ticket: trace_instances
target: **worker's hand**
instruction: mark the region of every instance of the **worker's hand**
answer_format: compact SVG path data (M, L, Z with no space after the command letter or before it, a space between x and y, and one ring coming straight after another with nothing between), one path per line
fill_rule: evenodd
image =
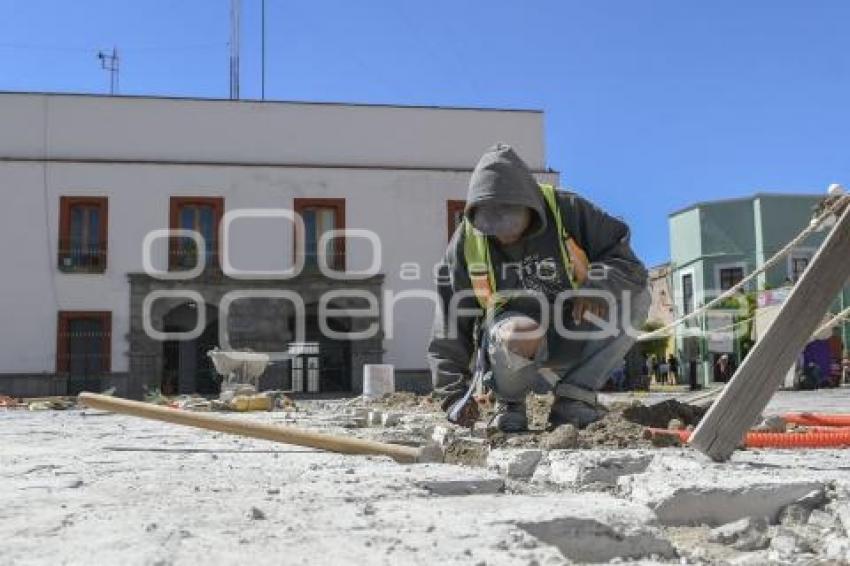
M587 280L589 268L589 261L587 256L583 249L578 245L574 238L570 238L566 240L566 248L570 258L573 279L576 285L581 286Z
M607 318L607 303L603 300L593 297L578 297L574 299L572 313L573 321L577 327L585 320L585 315L589 313L603 319Z

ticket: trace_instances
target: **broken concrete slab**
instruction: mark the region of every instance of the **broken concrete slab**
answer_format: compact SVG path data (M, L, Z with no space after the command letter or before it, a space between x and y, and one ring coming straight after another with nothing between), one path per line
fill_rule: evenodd
M766 517L770 523L776 523L782 510L790 505L820 497L826 487L826 482L800 479L800 475L792 470L784 471L745 465L711 463L702 458L693 458L693 452L670 451L657 454L644 473L621 477L618 483L621 492L634 501L645 504L655 511L661 523L667 525L702 525L717 526L747 517Z
M564 451L558 450L547 453L540 467L534 478L535 482L547 483L567 487L580 487L596 484L613 487L621 476L640 474L646 470L654 457L652 453L643 450L627 451Z
M518 523L521 528L543 542L555 546L567 558L576 562L587 563L608 562L615 559L638 559L650 556L665 559L671 559L678 556L676 551L669 541L650 531L637 531L627 533L593 519L565 517L540 522Z
M474 536L477 541L475 560L488 563L562 563L564 558L578 563L607 562L618 558L637 559L652 557L669 559L677 557L676 551L654 524L653 514L647 508L604 494L572 494L560 493L545 495L473 495L465 497L455 504L456 498L436 498L429 500L429 505L418 508L415 515L410 514L409 506L400 501L380 501L375 503L376 513L386 524L410 526L411 522L442 525L445 530L439 549L458 554L468 538ZM456 542L448 543L445 534L449 532ZM441 562L429 553L428 563Z
M809 494L812 490L824 487L814 482L799 481L795 482L770 481L752 482L729 482L725 484L708 483L697 480L689 485L641 484L635 481L630 494L631 499L645 504L656 513L659 521L665 525L694 525L698 524L719 525L747 517L765 517L772 522L776 522L782 509Z
M511 479L524 479L532 476L543 454L541 450L529 449L498 449L490 452L487 458L487 468L495 470Z

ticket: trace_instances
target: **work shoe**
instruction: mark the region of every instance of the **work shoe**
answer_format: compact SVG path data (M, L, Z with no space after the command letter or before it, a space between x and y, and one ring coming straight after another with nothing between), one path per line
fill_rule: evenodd
M524 432L528 430L528 420L526 410L526 406L524 402L515 402L497 401L494 415L489 422L487 428L490 430L494 430L505 433L513 433Z
M604 408L584 401L562 397L557 397L551 408L549 415L549 424L552 429L565 424L571 424L579 429L583 429L592 423L598 421L604 416L606 412Z

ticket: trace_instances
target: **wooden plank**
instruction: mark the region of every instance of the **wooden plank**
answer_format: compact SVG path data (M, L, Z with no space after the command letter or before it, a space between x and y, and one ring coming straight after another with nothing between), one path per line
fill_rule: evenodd
M746 433L756 422L808 340L821 323L827 310L850 277L850 207L846 207L834 228L785 302L771 327L746 358L691 437L690 444L713 459L719 461L725 461L741 443Z

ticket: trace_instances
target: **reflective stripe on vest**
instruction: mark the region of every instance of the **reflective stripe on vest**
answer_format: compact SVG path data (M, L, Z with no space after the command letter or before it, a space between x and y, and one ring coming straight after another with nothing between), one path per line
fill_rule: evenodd
M464 255L473 290L479 304L485 310L498 309L507 302L496 290L496 280L494 270L490 256L488 238L472 226L468 219L464 218ZM554 218L563 264L572 288L577 288L573 267L567 247L568 242L571 238L564 227L556 190L553 185L539 184L540 189L546 203Z

